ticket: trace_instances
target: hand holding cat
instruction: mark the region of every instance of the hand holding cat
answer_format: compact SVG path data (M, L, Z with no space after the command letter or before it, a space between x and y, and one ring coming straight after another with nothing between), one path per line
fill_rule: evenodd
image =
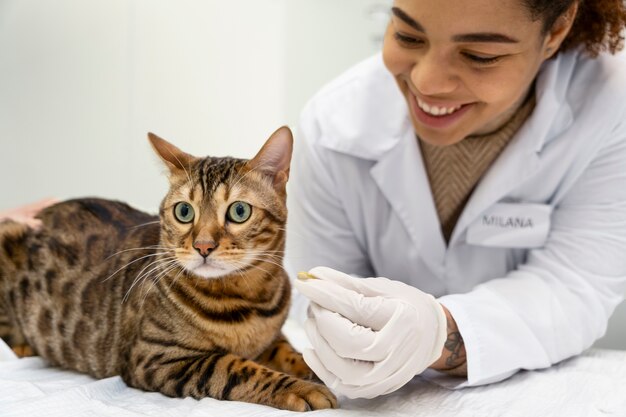
M49 206L58 202L59 201L53 198L48 198L40 201L16 208L1 212L0 213L0 221L7 220L11 220L25 224L32 228L36 228L40 226L40 221L34 217L40 212L40 211Z
M356 278L326 267L315 267L308 275L318 279L298 279L295 284L296 288L311 300L306 328L306 332L314 348L304 351L304 359L320 379L332 389L351 398L371 398L395 391L423 371L440 357L447 334L446 319L443 309L434 297L404 283L383 278Z

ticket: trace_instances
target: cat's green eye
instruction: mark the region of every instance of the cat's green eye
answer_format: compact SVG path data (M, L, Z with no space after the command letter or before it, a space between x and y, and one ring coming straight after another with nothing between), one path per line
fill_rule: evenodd
M240 201L238 201L231 204L228 209L227 214L227 219L233 222L238 223L242 223L246 221L250 218L252 212L252 208L250 204Z
M188 223L193 221L195 215L193 207L189 204L185 202L180 202L176 204L174 209L174 213L177 220L183 223Z

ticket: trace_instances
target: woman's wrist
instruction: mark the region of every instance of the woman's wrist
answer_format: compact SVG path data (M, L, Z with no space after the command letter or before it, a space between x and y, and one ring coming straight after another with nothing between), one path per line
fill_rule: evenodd
M454 319L448 309L442 305L446 316L447 322L447 338L444 344L440 358L431 365L430 368L455 376L467 376L467 369L466 352L464 342Z

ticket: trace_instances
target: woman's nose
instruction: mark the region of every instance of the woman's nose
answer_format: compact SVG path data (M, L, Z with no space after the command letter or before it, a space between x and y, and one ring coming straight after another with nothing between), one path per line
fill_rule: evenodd
M411 70L410 77L412 83L419 93L426 96L435 96L448 94L454 91L458 85L458 79L454 74L453 69L447 60L431 52L427 52L416 61Z

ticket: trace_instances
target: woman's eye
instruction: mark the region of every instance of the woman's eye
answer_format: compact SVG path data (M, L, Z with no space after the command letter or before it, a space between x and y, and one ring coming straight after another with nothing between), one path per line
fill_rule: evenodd
M499 61L502 57L503 56L495 56L485 57L476 55L469 53L463 53L463 55L473 63L481 65L488 65L493 64Z
M402 34L398 32L395 32L393 36L400 44L406 47L417 47L423 44L423 41L420 39Z
M187 223L191 222L194 218L195 214L192 206L185 202L180 202L175 205L174 212L176 219L182 223Z
M250 204L241 201L237 201L230 205L227 211L227 219L233 222L238 223L242 223L249 219L252 212L252 208Z

